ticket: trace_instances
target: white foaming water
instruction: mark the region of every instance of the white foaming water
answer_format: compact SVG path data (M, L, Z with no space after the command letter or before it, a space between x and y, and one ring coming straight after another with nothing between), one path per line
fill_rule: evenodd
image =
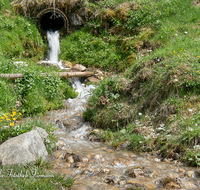
M59 35L59 31L54 31L56 32L51 31L47 31L47 36L49 47L49 60L53 63L58 63L58 56L60 53Z
M63 62L59 61L58 56L60 54L60 50L59 35L59 31L47 31L47 38L49 47L48 56L48 60L46 61L42 61L42 63L55 64L57 64L58 65L60 69L64 69L63 65L62 67L62 63Z
M83 99L83 101L86 101L91 94L91 90L96 88L95 87L94 85L89 85L85 86L85 84L82 84L79 79L80 78L76 78L75 76L73 83L73 88L76 88L76 92L80 93L79 94L77 98Z

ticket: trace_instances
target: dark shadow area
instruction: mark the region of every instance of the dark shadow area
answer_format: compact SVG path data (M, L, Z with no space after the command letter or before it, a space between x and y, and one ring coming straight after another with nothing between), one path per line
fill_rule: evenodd
M45 31L50 30L54 31L59 30L63 27L64 27L64 22L63 18L60 14L52 12L49 12L43 15L42 16L40 21L41 29Z

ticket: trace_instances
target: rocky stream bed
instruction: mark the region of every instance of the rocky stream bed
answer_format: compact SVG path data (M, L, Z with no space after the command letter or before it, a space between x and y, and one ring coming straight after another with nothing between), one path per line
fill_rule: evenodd
M136 154L132 152L115 150L101 142L91 142L88 138L89 133L94 130L89 123L84 122L82 114L85 109L88 95L90 90L94 88L92 85L85 87L77 79L74 84L79 92L79 96L75 99L69 99L64 102L66 109L49 111L43 119L51 122L58 128L55 132L57 139L57 150L53 152L52 158L54 162L52 172L58 172L67 176L74 175L76 180L72 189L77 190L99 190L132 189L200 189L200 183L199 172L198 168L185 167L183 164L177 161L170 162L167 160L163 160L160 158L147 153Z

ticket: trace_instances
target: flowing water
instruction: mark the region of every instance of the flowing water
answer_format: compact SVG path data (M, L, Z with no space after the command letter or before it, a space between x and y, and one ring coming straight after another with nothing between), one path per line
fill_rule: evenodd
M48 30L47 33L47 37L49 49L48 52L48 57L46 61L42 61L42 63L53 64L57 65L60 69L66 69L62 66L62 62L61 59L60 61L58 57L60 53L60 48L59 35L59 31L54 31Z
M84 122L83 116L82 114L86 107L87 100L94 86L91 85L87 86L82 85L80 81L76 78L73 82L73 86L79 93L78 97L74 99L70 99L63 101L66 107L65 109L49 111L43 119L53 123L53 125L58 129L54 132L57 138L57 148L53 153L54 167L52 172L58 172L64 174L67 176L76 175L76 180L72 189L77 190L107 190L135 188L146 189L178 189L200 189L200 181L198 178L200 172L195 168L184 167L180 162L169 163L169 160L163 161L159 158L146 153L147 154L137 154L132 152L115 150L101 142L91 142L90 140L95 140L95 137L92 139L88 136L93 129L90 123ZM59 31L53 32L48 31L47 35L49 46L49 62L56 62L62 69L62 65L57 58L60 51L59 42Z
M60 53L59 35L59 31L47 31L47 36L49 47L49 59L52 63L56 63L60 62L58 60L58 56Z
M67 109L49 111L44 119L53 123L58 128L55 132L57 139L57 150L53 152L54 165L53 172L58 172L67 175L65 176L76 175L76 180L72 189L77 190L103 190L126 189L136 187L136 188L141 187L147 189L171 189L175 188L182 189L200 189L200 181L197 177L198 173L195 168L184 167L180 162L169 163L149 154L137 154L132 152L115 150L101 142L92 142L88 139L88 135L93 129L90 123L84 122L82 113L85 110L87 99L91 92L90 91L95 87L91 85L84 87L77 78L72 83L79 93L78 97L74 99L70 99L63 101Z

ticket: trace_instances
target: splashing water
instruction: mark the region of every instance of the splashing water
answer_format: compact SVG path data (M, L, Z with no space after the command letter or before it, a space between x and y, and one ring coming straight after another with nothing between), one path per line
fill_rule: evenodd
M53 64L54 64L58 65L60 69L65 69L62 65L62 61L58 59L58 55L60 54L60 50L59 35L59 31L49 31L51 30L47 31L47 38L49 47L48 56L48 60L46 61L42 61L42 63Z
M58 63L58 56L60 53L59 35L59 31L54 31L56 32L51 31L47 31L47 36L49 47L49 61L51 61L53 63Z

